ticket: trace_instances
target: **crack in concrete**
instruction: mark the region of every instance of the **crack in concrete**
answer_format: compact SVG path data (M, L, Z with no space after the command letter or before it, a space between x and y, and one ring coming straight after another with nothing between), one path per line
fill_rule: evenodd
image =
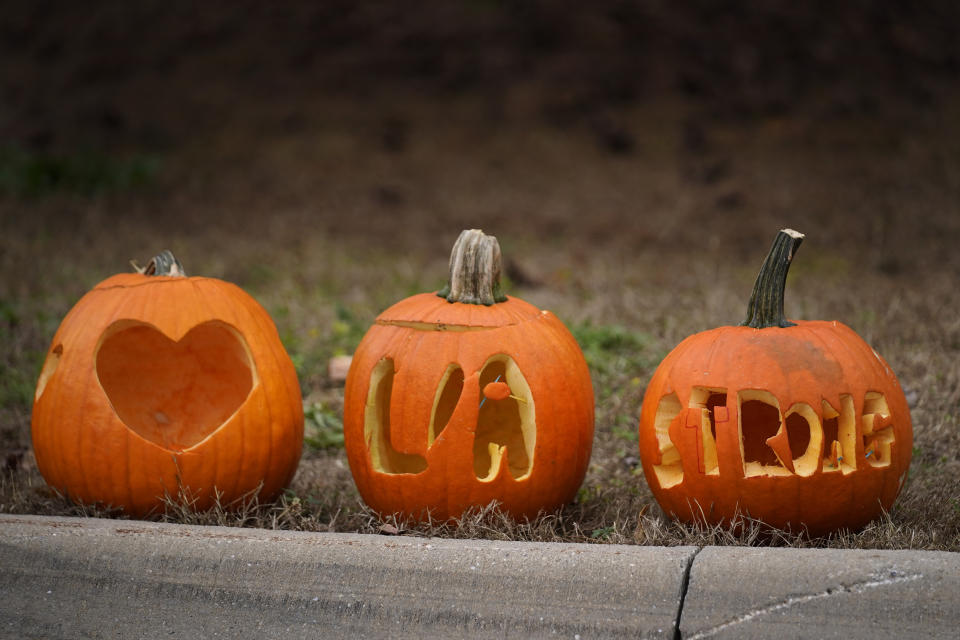
M691 572L695 560L697 556L704 548L699 546L693 553L687 561L682 579L680 588L679 601L676 616L673 624L674 636L674 640L681 640L680 624L685 600L688 590Z
M917 580L923 578L923 574L901 574L893 569L889 571L874 574L873 579L854 583L847 585L841 584L816 593L792 596L781 601L742 614L724 623L689 636L686 640L698 640L711 637L726 629L749 621L760 616L815 600L826 598L839 594L854 593L861 593L867 590ZM677 627L679 635L679 622Z

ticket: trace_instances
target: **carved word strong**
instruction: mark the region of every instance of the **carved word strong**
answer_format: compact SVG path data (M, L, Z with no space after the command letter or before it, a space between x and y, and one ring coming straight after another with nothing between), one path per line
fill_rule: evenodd
M669 488L682 482L684 473L681 451L696 451L696 469L700 474L719 475L721 471L718 450L723 451L724 441L730 446L730 433L735 428L740 450L741 473L746 477L770 475L789 476L810 476L817 472L846 474L856 471L859 466L884 467L891 465L891 445L895 439L889 410L884 394L867 391L864 400L858 436L854 398L850 395L841 395L839 408L823 400L820 414L808 404L796 403L783 412L774 394L761 390L740 390L732 399L725 388L693 387L687 407L683 407L675 391L660 398L655 417L655 431L661 460L653 468L661 487ZM737 424L731 426L732 408L736 408ZM860 437L862 448L857 445Z

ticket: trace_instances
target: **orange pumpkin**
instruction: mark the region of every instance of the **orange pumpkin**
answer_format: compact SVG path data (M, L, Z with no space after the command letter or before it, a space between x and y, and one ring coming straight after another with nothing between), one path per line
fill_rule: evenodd
M379 513L446 519L459 516L467 508L497 501L512 515L533 517L542 510L552 510L573 498L584 477L591 453L594 419L592 385L585 360L573 336L553 314L499 292L500 250L495 238L472 229L461 234L451 254L449 286L439 293L423 293L399 302L382 313L357 347L346 382L344 408L344 437L351 470L364 501Z
M758 277L745 325L718 328L693 335L679 344L659 365L646 391L639 425L640 453L647 481L664 511L685 521L728 522L737 512L780 528L806 529L814 536L843 528L858 529L890 507L905 482L912 452L912 429L909 409L897 379L886 362L850 328L836 321L786 321L783 315L783 291L788 268L803 235L791 230L780 231Z
M260 488L260 499L272 499L290 481L298 465L303 437L303 416L300 390L294 368L265 309L234 284L211 278L185 276L179 263L168 251L153 259L143 273L118 274L98 284L73 307L56 332L36 389L32 418L33 445L39 470L50 485L77 501L121 507L130 514L143 515L162 506L164 495L195 497L197 509L209 506L217 492L224 504Z

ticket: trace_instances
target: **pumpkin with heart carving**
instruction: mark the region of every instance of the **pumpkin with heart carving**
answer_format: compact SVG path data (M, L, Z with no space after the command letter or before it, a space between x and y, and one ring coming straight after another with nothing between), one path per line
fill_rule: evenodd
M37 385L32 416L33 445L39 470L50 485L74 500L122 508L130 514L143 515L162 506L165 496L189 498L196 509L208 507L216 495L224 505L259 489L259 499L272 499L289 482L298 465L303 439L303 412L297 376L269 315L254 299L234 285L214 278L186 277L179 262L167 251L154 258L143 272L116 275L95 286L67 314L54 337Z
M344 408L344 438L353 477L365 502L381 514L398 513L418 519L458 517L468 508L498 501L504 510L518 517L553 509L571 500L582 482L590 457L594 424L593 390L587 365L575 339L554 314L499 292L500 250L496 238L475 230L463 231L451 253L449 285L441 292L414 295L383 311L357 348L346 382Z

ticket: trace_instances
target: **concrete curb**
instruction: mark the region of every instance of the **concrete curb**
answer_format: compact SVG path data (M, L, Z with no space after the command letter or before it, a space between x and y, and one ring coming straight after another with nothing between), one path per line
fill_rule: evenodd
M356 638L504 637L509 638L638 638L809 637L814 638L955 637L960 624L960 554L936 552L847 551L706 547L660 547L502 542L294 532L160 524L136 521L0 515L0 638L219 638Z
M850 638L891 639L960 637L960 554L940 552L718 547L705 547L694 557L680 623L680 636L686 640L733 638Z

